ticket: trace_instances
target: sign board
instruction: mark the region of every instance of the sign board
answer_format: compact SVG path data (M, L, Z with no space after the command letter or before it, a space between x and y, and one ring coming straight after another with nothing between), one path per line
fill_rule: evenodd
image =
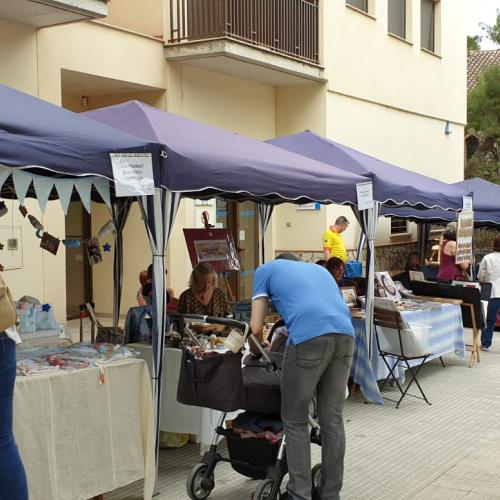
M321 205L320 203L312 202L310 203L304 204L300 204L296 206L296 209L299 210L319 210L321 209Z
M150 195L154 195L154 183L152 161L152 157L150 153L112 153L110 154L115 185L115 192L117 197L139 196Z
M473 248L472 247L472 243L474 224L474 216L473 212L462 212L458 214L457 235L457 241L456 239L457 246L455 259L455 263L458 264L471 261Z
M367 209L373 208L374 205L373 200L373 187L372 182L365 182L356 184L357 198L358 209L359 211Z
M465 212L472 212L473 210L473 201L472 197L468 196L463 196L463 206L462 210Z

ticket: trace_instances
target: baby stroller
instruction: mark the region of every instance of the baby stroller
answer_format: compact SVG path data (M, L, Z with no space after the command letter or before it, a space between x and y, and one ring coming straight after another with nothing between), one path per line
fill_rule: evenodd
M252 495L252 500L279 500L282 496L280 489L284 477L287 473L286 450L286 439L284 435L276 442L250 437L243 438L231 429L224 428L227 412L238 410L274 414L279 413L281 404L279 380L281 357L281 353L269 353L256 342L259 346L261 360L248 356L243 359L243 353L228 352L196 357L190 350L184 350L179 381L177 399L180 403L211 408L222 412L218 422L210 448L203 456L200 462L193 467L187 479L186 488L188 496L193 500L205 500L215 487L214 470L219 462L229 462L235 471L247 477L260 480ZM246 340L249 336L255 339L249 331L249 325L236 320L196 315L182 315L182 319L187 323L191 322L224 325L232 327L234 336L238 332ZM311 442L321 445L320 430L315 418L309 416ZM321 478L321 464L313 466L311 474L313 491L317 489ZM221 437L226 440L229 457L223 456L217 449Z

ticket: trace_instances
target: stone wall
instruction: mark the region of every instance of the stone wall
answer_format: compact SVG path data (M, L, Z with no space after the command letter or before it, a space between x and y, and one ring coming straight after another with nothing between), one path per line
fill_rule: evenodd
M410 242L408 243L395 244L389 245L377 246L375 250L375 271L399 271L405 269L407 257L410 253L417 251L417 242ZM280 250L276 252L276 256L283 252L287 252L296 256L299 260L307 262L315 262L320 259L323 259L323 251L296 251ZM347 251L350 260L355 260L356 256L356 250L352 249ZM365 249L362 255L363 264L365 265L366 255Z

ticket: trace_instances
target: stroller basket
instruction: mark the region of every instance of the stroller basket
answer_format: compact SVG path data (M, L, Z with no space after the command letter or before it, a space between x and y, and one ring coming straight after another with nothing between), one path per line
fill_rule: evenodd
M177 396L177 401L183 404L208 408L226 412L242 409L273 412L279 411L280 401L279 380L272 370L268 370L269 366L276 366L275 362L266 352L267 366L263 363L258 367L254 366L242 368L242 354L230 352L203 355L184 349L179 376ZM245 337L248 329L247 324L221 318L201 317L207 322L225 324L245 329ZM189 315L183 315L184 319L199 319L199 316ZM248 368L248 378L243 374ZM256 376L260 373L264 378ZM268 379L269 387L265 386Z
M274 444L266 440L254 438L242 438L230 429L224 429L220 432L225 436L232 467L235 471L247 477L255 479L265 479L269 467L275 464L281 441Z

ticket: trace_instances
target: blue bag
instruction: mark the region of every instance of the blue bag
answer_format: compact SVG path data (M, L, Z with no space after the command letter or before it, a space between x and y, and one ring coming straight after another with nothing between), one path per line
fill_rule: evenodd
M344 278L349 279L358 278L362 277L362 262L357 260L352 260L345 263Z

